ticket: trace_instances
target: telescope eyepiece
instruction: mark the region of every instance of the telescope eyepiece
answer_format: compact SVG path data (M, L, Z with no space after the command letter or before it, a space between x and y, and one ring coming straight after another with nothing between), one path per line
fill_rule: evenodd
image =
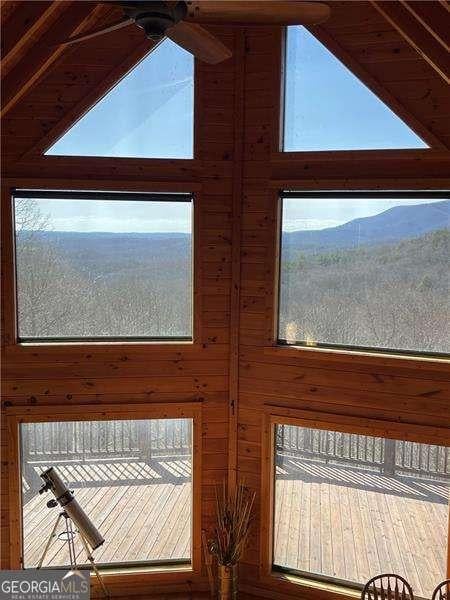
M39 490L39 494L42 494L48 491L52 488L52 484L48 479L42 486Z

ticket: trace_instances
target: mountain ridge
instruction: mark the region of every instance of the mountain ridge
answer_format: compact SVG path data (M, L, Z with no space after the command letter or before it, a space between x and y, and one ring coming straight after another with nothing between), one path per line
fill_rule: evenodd
M289 232L283 232L282 240L284 249L299 250L315 250L329 248L349 248L364 245L370 245L382 243L392 243L421 236L429 232L450 227L450 199L430 203L392 207L376 215L354 219L341 225L320 230L300 230Z
M450 228L450 199L430 203L392 207L376 215L354 219L341 225L317 230L300 230L283 232L282 237L283 252L296 251L314 252L324 250L350 248L368 245L393 243L403 240L421 236L433 231ZM95 254L124 252L123 246L117 243L125 240L129 246L125 253L135 253L138 249L141 254L141 260L147 255L161 256L169 251L176 254L190 252L191 234L182 232L95 232L47 231L37 230L32 233L37 238L56 245L70 254L77 252L91 260ZM27 232L18 232L19 238Z

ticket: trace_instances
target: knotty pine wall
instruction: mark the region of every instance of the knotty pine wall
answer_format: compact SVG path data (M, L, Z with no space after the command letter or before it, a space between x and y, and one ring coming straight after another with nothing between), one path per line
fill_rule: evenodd
M201 486L202 528L211 528L213 513L214 485L222 482L228 475L228 445L230 318L232 259L233 162L235 141L234 109L236 100L234 79L239 56L238 47L232 59L216 67L196 64L195 133L195 160L141 160L44 157L11 165L4 175L2 190L3 262L4 285L3 320L3 414L15 406L48 407L50 416L54 405L79 405L81 418L84 405L116 404L121 407L134 403L143 404L198 401L202 403L202 458ZM152 191L194 191L196 204L195 241L195 328L198 334L194 344L114 344L21 346L14 343L11 222L9 213L10 187L28 187L72 189L76 187ZM11 565L10 541L16 533L10 526L9 507L18 501L8 490L11 458L5 453L8 434L4 417L2 423L1 556L3 569ZM132 576L120 586L114 586L114 592L128 594L201 589L206 587L206 576L179 575L156 579L156 583L140 582L138 576ZM33 91L28 103L53 103L43 80ZM63 93L67 77L61 67L61 81L55 81L55 74L51 74L52 88ZM217 32L234 51L237 37L234 32Z
M279 154L281 32L276 28L215 30L234 51L233 59L215 67L197 65L196 122L196 159L191 161L152 160L28 158L9 167L3 189L3 266L5 274L4 331L4 405L49 406L64 403L78 406L107 403L142 403L203 400L202 525L208 529L213 519L213 485L228 476L230 486L241 478L257 492L257 511L249 546L241 568L242 589L262 597L285 597L299 590L294 584L263 583L260 577L259 503L261 491L261 447L263 410L266 403L338 414L367 416L385 421L450 427L448 412L450 377L448 367L435 362L420 362L275 347L274 330L277 223L277 197L280 189L408 188L449 188L450 154L436 151L333 153L286 155ZM200 243L196 258L199 342L192 347L133 345L78 346L27 348L16 346L11 335L11 239L7 208L10 185L36 185L59 188L69 186L74 175L87 185L136 189L194 189L200 209L196 232ZM10 534L8 506L17 500L8 493L9 469L2 432L2 562L8 567ZM185 581L163 585L165 591L205 586L205 577L197 577L189 584ZM144 589L136 574L125 588L138 594ZM35 102L45 90L45 82L33 91Z
M331 414L357 416L402 423L407 431L409 423L441 426L450 430L450 365L433 361L420 361L303 349L275 347L275 336L277 239L279 230L278 203L279 191L285 189L448 189L450 169L449 154L433 151L347 152L295 153L282 155L278 152L280 135L280 71L282 40L280 30L262 29L246 32L245 95L245 136L241 230L241 275L239 358L238 474L255 490L259 501L261 497L262 447L262 431L264 407L269 404ZM261 514L255 521L241 573L242 589L268 598L324 596L322 592L273 579L270 583L260 575L263 564L259 535Z

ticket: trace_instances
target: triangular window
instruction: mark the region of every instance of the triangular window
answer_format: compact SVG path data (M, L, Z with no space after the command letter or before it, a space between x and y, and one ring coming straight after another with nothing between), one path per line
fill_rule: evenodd
M50 155L149 158L193 158L194 65L193 56L169 40L162 43L136 66L53 145L45 154Z
M284 151L306 151L386 149L427 148L427 144L420 138L391 110L310 33L303 27L288 27L287 37L286 60L284 142Z

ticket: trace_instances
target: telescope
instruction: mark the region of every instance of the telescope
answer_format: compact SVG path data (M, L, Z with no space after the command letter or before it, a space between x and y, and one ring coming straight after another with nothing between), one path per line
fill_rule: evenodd
M57 500L53 499L47 502L47 506L50 508L60 505L70 518L89 544L93 551L104 543L104 539L100 533L81 507L75 498L73 492L65 484L54 467L51 467L39 475L45 482L39 491L39 495L51 490Z

